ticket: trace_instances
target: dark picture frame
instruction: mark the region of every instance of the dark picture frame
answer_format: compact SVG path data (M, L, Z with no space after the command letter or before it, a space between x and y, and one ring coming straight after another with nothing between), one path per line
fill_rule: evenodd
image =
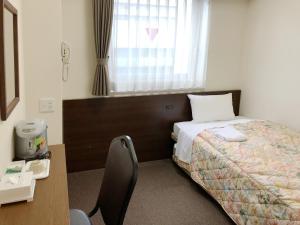
M1 7L0 12L0 102L1 120L6 121L9 116L12 112L20 100L19 83L19 64L18 41L18 14L17 10L11 3L6 0L0 0ZM5 68L6 68L5 57L5 10L12 14L13 22L12 21L13 27L13 44L14 74L11 74L11 76L14 76L14 89L15 87L14 93L15 95L13 99L8 102L7 97L7 93L6 76L7 76Z

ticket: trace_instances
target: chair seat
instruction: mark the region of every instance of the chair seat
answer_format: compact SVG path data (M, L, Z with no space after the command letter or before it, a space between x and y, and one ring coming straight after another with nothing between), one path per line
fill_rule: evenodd
M86 214L86 213L81 210L75 209L71 209L70 212L70 225L92 225L92 224L89 218Z

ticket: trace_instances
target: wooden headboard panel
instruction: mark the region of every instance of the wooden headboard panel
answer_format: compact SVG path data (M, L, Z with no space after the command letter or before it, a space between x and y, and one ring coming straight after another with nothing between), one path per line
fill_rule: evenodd
M100 168L104 167L106 157L111 140L115 137L121 135L130 135L133 141L139 162L168 158L172 156L173 143L170 137L174 122L183 121L188 121L192 119L190 105L189 101L186 94L168 94L164 95L139 96L125 97L117 97L74 100L63 100L63 138L66 145L67 168L69 172ZM239 115L240 96L242 91L238 90L232 90L228 91L221 91L194 93L194 94L207 95L233 93L233 103L235 114Z

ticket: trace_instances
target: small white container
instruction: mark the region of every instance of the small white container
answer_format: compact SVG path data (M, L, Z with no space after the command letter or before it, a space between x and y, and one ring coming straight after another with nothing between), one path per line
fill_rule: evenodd
M5 175L1 178L0 187L0 205L10 203L22 201L27 201L29 202L33 200L35 185L36 181L33 178L33 173L31 172L23 172L21 173Z
M19 173L24 172L25 166L25 160L21 160L23 161L16 161L10 162L6 168L5 167L4 176L6 173L6 175Z

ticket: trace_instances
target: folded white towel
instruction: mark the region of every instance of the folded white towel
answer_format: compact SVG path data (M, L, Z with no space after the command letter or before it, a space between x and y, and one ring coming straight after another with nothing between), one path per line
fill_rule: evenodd
M215 135L225 140L225 141L232 142L242 142L247 140L247 137L242 133L234 128L235 127L229 126L225 126L227 127L222 127L210 129Z

